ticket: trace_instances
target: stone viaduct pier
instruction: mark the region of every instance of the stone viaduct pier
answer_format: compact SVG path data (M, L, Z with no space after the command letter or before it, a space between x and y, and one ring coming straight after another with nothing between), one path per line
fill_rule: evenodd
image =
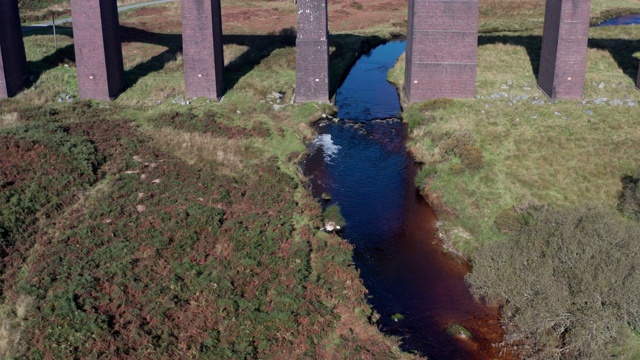
M437 98L469 98L475 96L476 88L478 21L478 0L409 0L406 60L405 89L410 103ZM126 88L116 0L71 0L78 84L80 97L105 100L113 99ZM577 99L582 97L586 67L590 9L590 0L547 0L538 79L538 86L546 95L554 99ZM185 96L190 97L220 98L224 92L222 25L220 0L182 0L183 53L185 86ZM296 52L296 102L329 102L329 58L327 0L298 0ZM25 53L17 4L17 0L0 0L0 98L12 97L25 86L28 77ZM636 84L640 89L640 73Z

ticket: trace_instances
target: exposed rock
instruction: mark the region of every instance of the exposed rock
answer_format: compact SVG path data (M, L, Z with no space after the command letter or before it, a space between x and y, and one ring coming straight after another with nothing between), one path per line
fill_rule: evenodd
M614 99L614 100L610 102L610 105L622 105L624 104L623 101L617 98Z
M324 227L320 230L327 232L333 232L342 228L333 221L327 221L326 223L325 221Z

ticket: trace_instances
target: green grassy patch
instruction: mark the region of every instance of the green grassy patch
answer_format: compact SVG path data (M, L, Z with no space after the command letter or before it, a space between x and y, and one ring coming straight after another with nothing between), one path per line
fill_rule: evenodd
M634 27L592 28L591 33L584 101L550 101L537 89L535 74L539 52L539 37L538 33L526 34L481 35L478 64L478 99L458 100L445 107L429 109L429 102L407 106L403 115L412 130L411 149L417 159L425 164L418 181L437 203L433 204L446 221L442 229L451 236L447 239L468 254L481 244L504 238L495 223L510 208L515 216L531 205L557 205L595 203L615 208L622 177L633 173L640 159L634 150L639 135L636 121L640 97L634 85L637 64L634 51L639 36ZM459 236L459 227L472 236ZM467 164L476 164L475 171L465 166L465 155Z

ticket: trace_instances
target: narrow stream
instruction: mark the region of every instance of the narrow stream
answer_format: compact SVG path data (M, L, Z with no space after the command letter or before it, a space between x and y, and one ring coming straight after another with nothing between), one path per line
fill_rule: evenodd
M630 15L625 15L614 18L603 22L597 25L598 26L612 26L627 25L631 25L640 24L640 14L628 14Z
M437 219L433 211L416 190L414 183L416 168L413 160L406 150L407 128L397 117L401 109L396 89L386 81L386 74L404 50L405 42L391 42L378 47L358 61L337 93L338 119L327 119L317 122L317 137L309 146L312 155L303 164L304 173L311 179L313 195L320 200L322 193L331 194L331 200L324 205L338 203L347 223L340 235L354 245L354 262L369 293L369 302L381 316L377 324L382 331L402 338L402 349L425 355L430 359L491 359L500 357L500 348L493 345L502 341L498 309L485 307L474 301L463 279L470 267L467 263L446 253L437 245L435 236ZM456 324L461 325L471 333L471 337L451 335L446 329Z

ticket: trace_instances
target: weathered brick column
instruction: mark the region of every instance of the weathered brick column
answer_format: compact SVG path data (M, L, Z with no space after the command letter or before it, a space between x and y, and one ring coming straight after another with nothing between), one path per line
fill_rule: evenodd
M17 0L0 0L0 98L5 98L13 96L24 87L28 72L24 46L18 10Z
M203 97L216 99L222 96L224 90L223 73L224 62L223 55L222 28L220 0L182 0L182 20L183 58L185 82L185 97Z
M587 56L590 10L590 0L547 0L546 4L544 29L542 43L540 65L538 75L538 86L546 95L554 99L580 99L583 95Z
M405 89L409 102L417 102L437 98L465 98L474 97L476 92L478 20L479 15L478 0L409 0L408 27L405 74Z
M73 21L73 30L75 54L78 78L79 93L81 98L108 100L115 97L124 90L125 86L123 61L116 0L71 0L71 6Z
M329 102L329 60L328 37L327 8L327 0L298 0L296 51L296 85L295 98L296 102L307 102L311 101L322 102Z

